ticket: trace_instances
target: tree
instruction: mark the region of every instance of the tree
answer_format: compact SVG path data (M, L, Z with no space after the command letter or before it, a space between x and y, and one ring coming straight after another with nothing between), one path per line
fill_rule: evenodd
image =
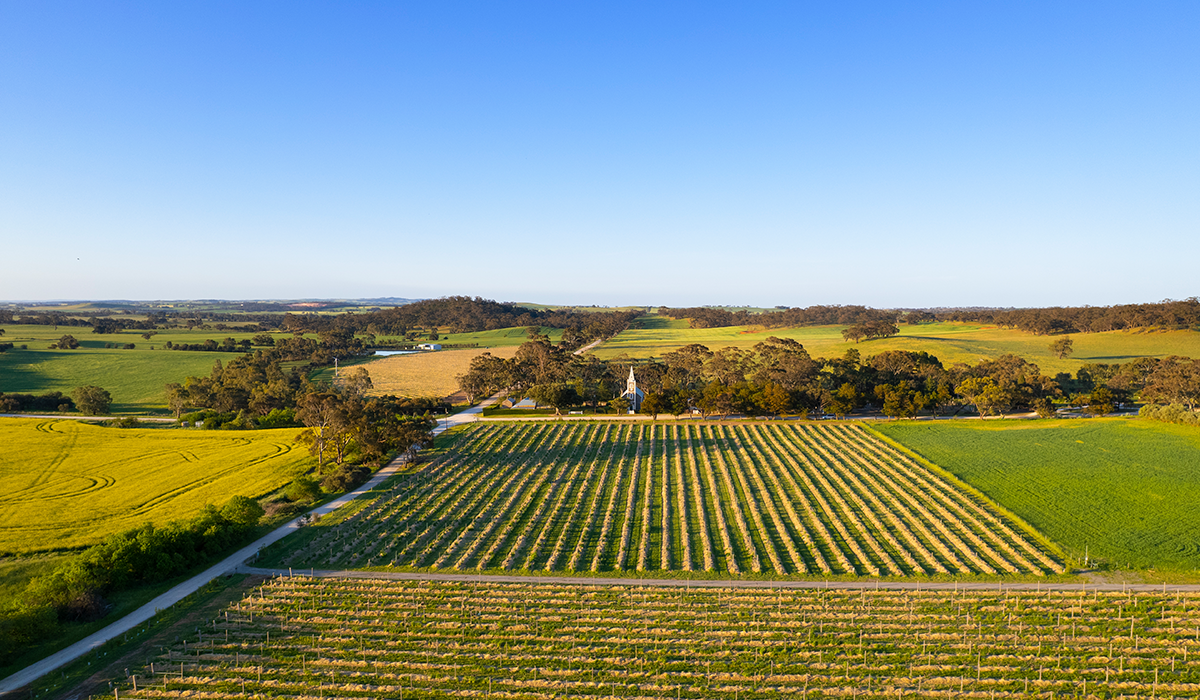
M1146 378L1142 396L1156 402L1166 404L1179 404L1187 406L1192 411L1200 401L1200 360L1177 356L1172 356L1160 360Z
M1055 354L1058 359L1062 360L1073 352L1073 339L1068 335L1055 340L1049 346L1050 351Z
M1112 393L1106 388L1101 387L1094 390L1087 399L1087 404L1086 411L1089 415L1098 416L1112 413L1115 409Z
M768 337L766 341L754 345L757 364L753 377L756 382L763 384L775 383L785 390L790 391L798 389L802 386L809 383L816 377L819 367L800 343L792 339L783 339L776 337Z
M726 418L735 409L735 396L733 390L721 383L715 382L705 387L699 402L701 409L707 414L719 414Z
M768 382L763 388L756 398L756 402L763 411L769 414L777 417L786 411L790 403L790 397L787 391L780 384L773 382Z
M729 346L716 351L706 363L704 370L705 374L725 386L730 386L745 381L745 367L749 354L734 346Z
M878 385L875 390L876 396L882 399L882 410L885 415L895 418L913 418L927 404L928 400L922 393L913 390L906 380L893 385Z
M59 349L76 349L80 347L79 343L73 336L68 334L69 335L63 335L55 345Z
M354 395L359 396L365 396L374 386L368 371L365 367L356 367L348 372L344 373L340 380L341 386Z
M171 383L166 385L166 397L169 408L175 414L176 420L179 420L183 411L188 405L190 394L188 390L178 383Z
M310 451L318 457L318 473L322 472L324 451L331 439L346 427L347 419L339 397L333 394L307 394L298 403L296 416L308 429L298 435L297 440L310 446Z
M971 377L960 383L957 389L958 393L966 398L975 406L981 417L994 413L1006 414L1011 401L1010 396L990 377Z
M80 411L88 415L104 415L109 413L112 401L112 397L108 391L102 388L90 385L77 388L71 393L76 405Z
M866 336L866 329L862 326L856 324L843 329L841 333L846 341L852 341L857 344L860 340Z
M1051 399L1043 397L1034 400L1033 405L1034 409L1039 417L1044 418L1052 418L1056 416L1056 410Z
M256 526L265 512L261 505L254 499L244 496L234 496L221 508L221 515L231 521L248 528Z
M538 403L544 405L548 405L554 408L556 415L561 415L561 410L579 403L580 398L574 386L568 383L553 383L551 384L539 384L530 388L528 395Z
M670 403L669 398L659 391L654 391L647 394L642 401L639 412L652 415L653 419L656 420L659 413L663 413L670 410Z

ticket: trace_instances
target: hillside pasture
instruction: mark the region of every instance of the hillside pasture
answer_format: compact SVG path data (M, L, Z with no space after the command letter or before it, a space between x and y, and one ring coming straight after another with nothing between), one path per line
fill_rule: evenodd
M0 418L0 553L21 555L44 551L71 549L93 544L109 534L150 522L158 524L196 514L206 504L221 505L234 495L261 496L283 485L310 468L314 461L303 447L292 442L298 430L212 431L166 429L118 429L65 420Z
M967 323L938 323L898 326L901 332L895 337L854 343L843 340L841 326L823 326L769 329L759 326L745 326L691 330L686 321L655 315L649 315L637 320L634 327L605 342L593 352L600 359L610 359L624 353L634 358L660 357L665 353L697 342L712 350L732 346L748 349L772 336L793 339L803 344L812 357L836 357L855 347L864 358L889 350L925 351L937 357L947 366L954 363L975 364L1010 352L1038 365L1043 373L1076 372L1084 363L1122 363L1141 357L1165 357L1171 355L1200 357L1200 332L1187 330L1175 331L1134 330L1070 335L1074 343L1074 353L1061 361L1048 349L1055 336L1040 336L1022 331Z
M714 425L576 422L495 424L474 427L438 461L398 479L386 493L337 524L315 525L287 543L290 550L269 558L279 565L322 568L393 567L460 571L705 572L727 575L822 575L918 576L1044 574L1063 571L1053 552L985 500L975 498L858 426Z
M1100 418L1048 421L927 421L878 424L878 430L985 493L1061 545L1080 561L1085 555L1117 568L1200 569L1200 468L1200 429L1136 419Z
M1083 698L1194 697L1200 690L1199 600L1195 593L1012 591L925 591L599 586L473 582L412 582L299 578L275 578L215 615L187 641L149 648L117 688L121 698L265 697L509 698L525 700L639 698L734 700L741 698Z

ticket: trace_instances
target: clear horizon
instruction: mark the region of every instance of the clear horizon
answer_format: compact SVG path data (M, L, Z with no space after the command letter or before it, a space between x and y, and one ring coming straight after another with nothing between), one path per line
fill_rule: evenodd
M270 299L470 296L570 305L774 305L859 304L882 308L1101 306L1197 296L1195 262L1200 256L1200 7L1192 3L954 3L726 6L710 3L565 7L550 3L395 5L51 2L5 5L0 14L0 226L3 236L0 298L32 300Z

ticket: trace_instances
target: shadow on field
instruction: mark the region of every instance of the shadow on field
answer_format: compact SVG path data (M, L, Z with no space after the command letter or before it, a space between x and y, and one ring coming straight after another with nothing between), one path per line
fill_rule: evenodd
M44 391L46 386L50 383L45 375L33 368L42 363L54 360L53 353L31 351L11 350L0 355L0 372L3 376L3 382L0 386L0 391L8 393L31 393Z

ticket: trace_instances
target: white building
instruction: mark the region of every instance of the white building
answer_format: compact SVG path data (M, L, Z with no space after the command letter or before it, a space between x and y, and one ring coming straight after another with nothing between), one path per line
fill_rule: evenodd
M636 380L631 366L627 383L627 387L621 396L629 400L630 409L628 413L632 414L639 410L645 395L643 391L637 387Z

